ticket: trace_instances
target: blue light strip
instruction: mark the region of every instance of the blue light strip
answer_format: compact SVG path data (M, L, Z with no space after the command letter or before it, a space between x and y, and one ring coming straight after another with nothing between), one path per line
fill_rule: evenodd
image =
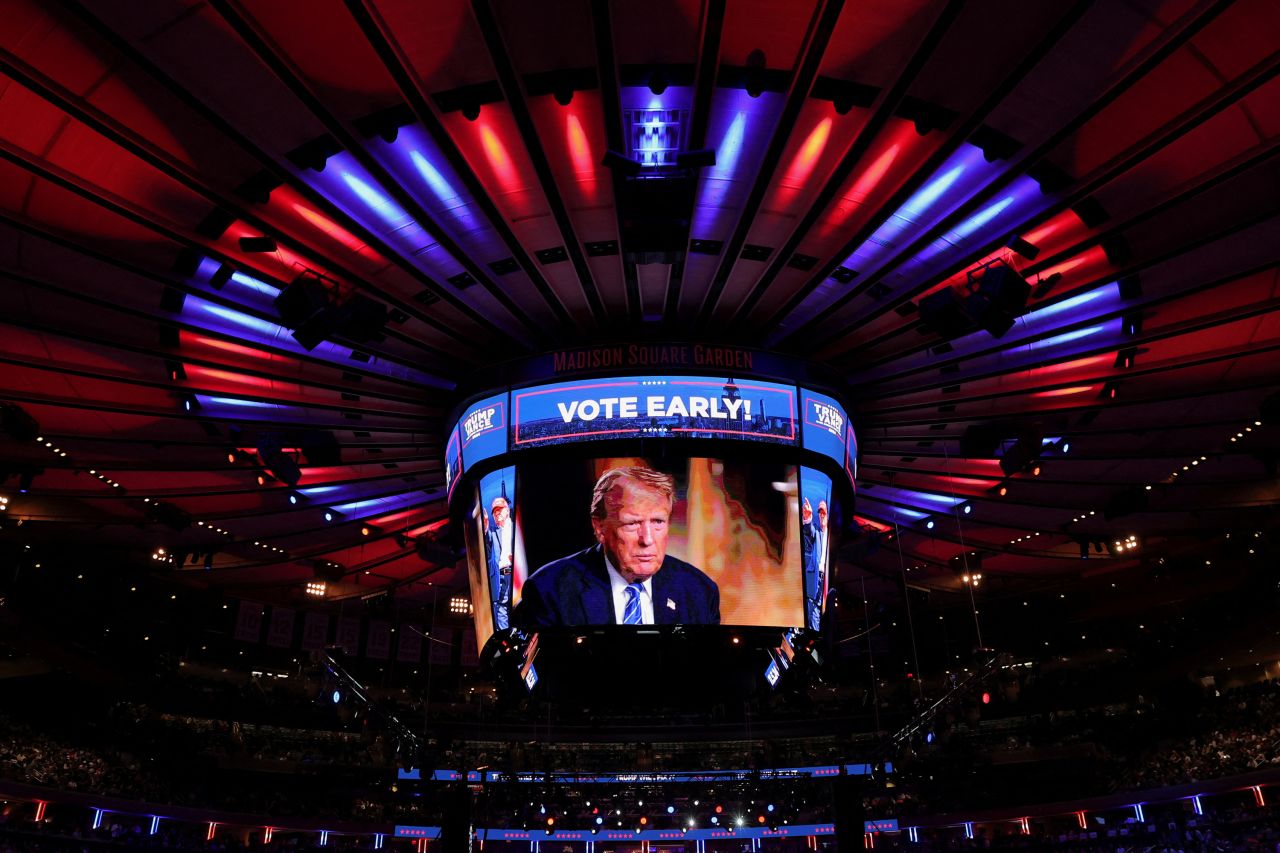
M1118 285L1113 283L1045 306L1025 315L1027 321L1038 321L1065 312L1071 311L1081 306L1089 304L1110 294L1118 295Z
M869 498L861 492L858 498L858 509L859 513L883 522L891 524L896 520L905 519L916 521L927 518L930 513L882 503L874 499Z
M235 338L244 345L262 344L302 356L309 356L339 365L350 364L351 348L326 341L309 352L294 340L289 330L279 324L189 294L185 301L182 316L184 320L202 329L220 333ZM388 376L440 388L452 389L456 384L418 370L384 362L375 357L363 365L362 369Z
M1135 817L1138 822L1145 822L1145 818L1142 804L1136 804L1132 807L1134 808Z
M160 822L160 816L152 816L152 818L150 826L149 835L157 835Z
M498 771L463 771L447 769L436 769L430 774L433 781L458 781L464 778L469 782L500 782L570 784L598 783L617 784L643 784L673 782L739 781L751 779L827 778L839 775L843 765L818 765L798 767L768 768L759 770L737 769L706 771L675 771L664 773L635 773L589 774L554 773L549 775L539 772L509 774ZM873 773L875 765L868 763L843 764L845 774L851 776L867 776ZM400 768L397 772L397 780L422 780L422 770L415 768ZM884 773L894 773L894 763L883 762Z
M350 517L358 517L364 510L374 510L374 514L396 509L433 499L431 494L415 490L416 491L384 497L352 501L347 503L331 506L331 509Z
M905 504L911 507L933 513L940 506L948 508L953 507L965 502L968 498L962 496L958 497L877 484L874 490L876 499L889 502Z
M766 827L698 828L677 828L630 830L563 830L548 831L493 828L477 828L477 834L482 841L526 841L532 844L539 844L544 841L553 842L635 841L664 842L778 838L835 835L834 823L821 824L782 825L775 831ZM396 825L396 837L433 839L439 837L439 827Z
M93 808L94 816L92 825L92 829L96 830L100 828L102 821L104 810L99 808Z
M1194 814L1201 816L1204 814L1201 799L1201 795L1196 795L1192 797L1193 805Z
M268 402L258 401L232 397L200 395L195 395L202 407L219 406L228 406L278 410L296 408L294 407Z

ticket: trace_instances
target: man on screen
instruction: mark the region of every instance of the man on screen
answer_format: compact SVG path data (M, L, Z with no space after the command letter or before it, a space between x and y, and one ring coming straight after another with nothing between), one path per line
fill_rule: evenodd
M515 624L524 628L612 624L720 624L718 585L696 567L666 554L670 518L675 494L674 477L643 467L627 467L608 470L596 481L591 504L591 521L597 545L540 567L524 583L521 600L514 613Z
M827 560L829 547L828 510L825 500L819 502L817 519L815 520L811 503L806 497L802 503L801 511L802 515L801 532L802 559L806 582L808 627L817 630L820 626L826 587Z
M514 527L511 522L509 501L500 496L493 499L491 506L492 525L486 520L487 554L491 588L496 594L494 602L495 629L507 629L513 562Z

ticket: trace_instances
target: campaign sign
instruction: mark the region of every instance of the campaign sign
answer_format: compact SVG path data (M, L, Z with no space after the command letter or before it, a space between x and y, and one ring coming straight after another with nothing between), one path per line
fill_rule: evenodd
M448 438L445 451L447 496L447 500L452 498L453 491L461 476L463 467L462 462L459 432L459 427L455 426Z
M507 412L507 394L503 393L475 402L466 409L459 421L458 426L463 463L469 469L480 461L507 452L508 423Z
M804 448L822 453L840 464L845 463L845 432L849 424L849 419L843 407L834 398L806 389L801 389L803 412L802 442Z
M793 387L769 382L688 376L636 376L584 382L570 382L512 391L514 448L590 440L633 437L728 438L795 444L797 439L796 395Z

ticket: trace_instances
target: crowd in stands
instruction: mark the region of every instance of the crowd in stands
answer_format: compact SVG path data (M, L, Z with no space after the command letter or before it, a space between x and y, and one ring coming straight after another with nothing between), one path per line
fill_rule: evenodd
M1262 682L1229 690L1202 708L1194 721L1195 736L1184 740L1161 744L1150 750L1123 775L1121 785L1126 788L1159 787L1233 775L1280 766L1280 680Z
M897 764L897 787L869 796L868 807L886 815L904 815L971 807L981 802L1014 802L1035 790L1042 799L1100 794L1119 789L1155 788L1280 766L1280 680L1217 692L1211 689L1188 707L1137 697L1132 702L1074 710L989 719L959 709L948 722L938 719L939 738L927 745L917 740L914 751L880 753L873 737L766 738L720 742L705 740L599 744L428 739L428 764L454 769L482 767L520 772L660 772L666 770L739 769L873 762L882 755ZM90 726L65 720L62 729L43 717L0 715L0 778L62 790L108 794L131 799L280 815L326 814L345 819L388 820L403 814L421 815L421 805L388 795L398 757L389 735L356 719L339 720L319 702L316 717L330 728L300 729L158 710L133 703L119 703ZM1038 786L1037 767L1059 787ZM283 771L293 775L288 787L275 782Z

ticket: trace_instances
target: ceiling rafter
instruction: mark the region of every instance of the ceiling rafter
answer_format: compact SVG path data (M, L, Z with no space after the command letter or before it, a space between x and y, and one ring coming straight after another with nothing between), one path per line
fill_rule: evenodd
M571 327L572 320L563 304L516 236L431 108L420 81L412 71L399 46L374 5L366 0L345 0L346 7L381 61L383 67L391 76L416 119L427 131L484 215L562 326ZM551 340L544 334L537 339L543 344Z
M844 0L817 0L788 88L785 101L764 156L757 168L751 191L743 205L731 238L724 246L719 267L698 310L694 331L700 334L706 330L746 240L749 230L789 141L795 122L816 79L828 44L844 6Z

